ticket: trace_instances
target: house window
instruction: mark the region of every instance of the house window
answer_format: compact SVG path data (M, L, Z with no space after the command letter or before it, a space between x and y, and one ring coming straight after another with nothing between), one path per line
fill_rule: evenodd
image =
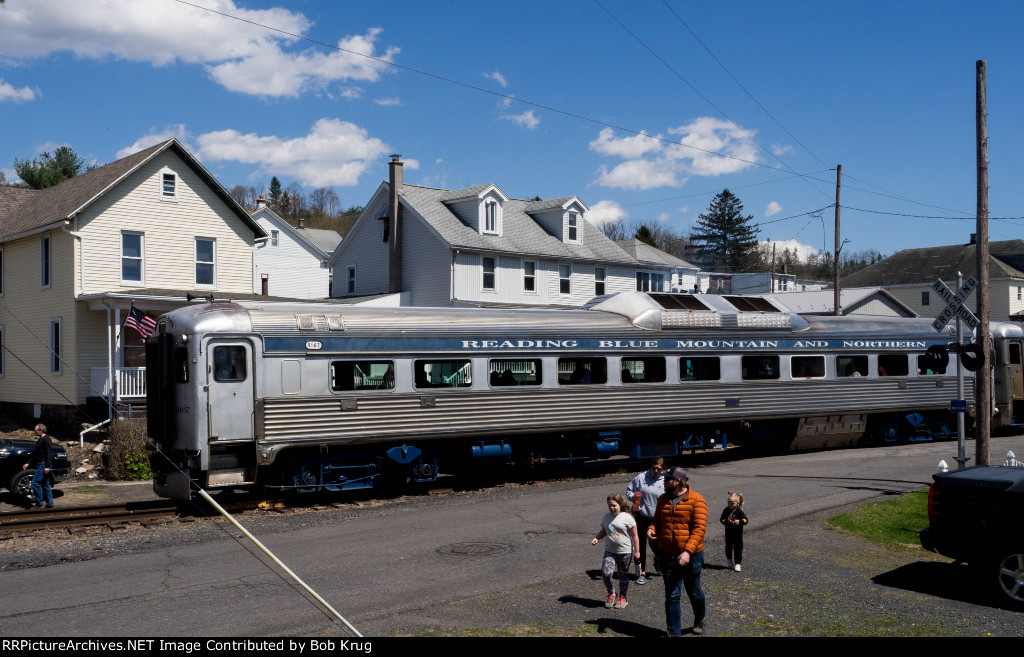
M605 294L605 285L606 271L604 267L597 267L595 270L595 296L600 296Z
M1024 291L1024 288L1018 286L1017 293L1017 300L1020 301L1022 300L1022 291ZM0 294L2 294L2 269L0 269ZM2 266L2 249L0 249L0 266Z
M660 292L664 291L664 274L651 274L651 291L656 292Z
M271 246L275 247L279 247L279 231L275 230L271 230Z
M482 286L484 290L495 290L495 258L491 257L482 257L482 270L483 274L482 281Z
M524 292L536 292L536 261L524 261Z
M51 259L50 238L47 234L41 238L40 247L40 271L41 277L40 279L41 287L45 288L49 288L51 284Z
M356 269L353 265L347 268L347 294L355 294L356 288Z
M489 199L485 204L485 219L484 232L491 233L498 233L498 202Z
M199 238L197 237L195 241L195 283L198 288L200 286L211 287L215 285L215 250L216 243L215 239L209 238Z
M651 275L647 272L636 272L636 291L640 291L644 292L651 291Z
M921 294L921 305L926 306L930 305L930 291L923 291Z
M568 216L568 241L578 241L578 220L579 216L578 213L570 212Z
M50 374L61 374L62 370L62 365L61 356L62 358L61 343L62 336L61 327L61 318L55 318L51 320L50 329L50 351L51 353Z
M571 264L559 264L559 293L565 295L569 295L572 293L571 282Z
M176 200L176 186L177 176L173 173L165 173L162 174L161 199L166 200Z
M142 233L122 232L122 248L121 265L122 271L121 275L122 283L143 283L144 265L143 257L144 253Z

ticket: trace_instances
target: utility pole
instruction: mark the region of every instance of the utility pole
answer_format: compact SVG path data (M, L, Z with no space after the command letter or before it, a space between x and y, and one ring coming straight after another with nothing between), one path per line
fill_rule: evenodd
M836 201L835 204L835 238L834 261L834 316L841 316L840 297L839 274L839 253L841 249L840 236L840 204L841 178L842 164L837 165Z
M989 289L988 188L987 133L986 60L977 60L976 65L976 109L977 143L977 278L979 282L979 296L977 306L977 314L980 324L976 332L976 343L981 347L983 355L983 365L975 374L976 387L975 428L976 449L975 464L980 465L989 465L989 439L991 426L992 408L991 394L992 352L989 339L990 332Z
M775 259L776 247L775 243L773 243L772 261L771 278L771 293L775 293L775 273L776 261Z

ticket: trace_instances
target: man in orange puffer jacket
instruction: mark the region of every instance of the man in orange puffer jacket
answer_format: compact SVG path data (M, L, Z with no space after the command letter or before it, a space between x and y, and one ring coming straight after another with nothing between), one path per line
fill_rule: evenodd
M648 531L648 537L657 542L664 559L662 569L665 586L665 607L667 627L669 636L681 636L681 587L685 588L694 614L693 634L704 634L705 601L700 581L703 564L703 540L707 526L707 506L703 497L689 487L687 474L683 468L673 467L666 472L664 478L665 494L659 497L653 521Z

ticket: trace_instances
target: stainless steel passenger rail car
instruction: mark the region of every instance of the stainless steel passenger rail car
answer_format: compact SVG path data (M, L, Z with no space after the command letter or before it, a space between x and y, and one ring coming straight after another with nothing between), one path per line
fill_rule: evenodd
M638 458L673 454L712 441L769 441L796 448L851 444L867 436L883 440L912 440L946 435L955 422L947 412L955 392L955 360L941 373L922 355L932 345L949 343L951 335L935 333L929 321L877 318L803 318L766 299L709 295L650 295L632 292L596 298L583 310L532 310L356 307L322 304L215 303L188 307L163 315L147 345L149 435L160 447L153 459L157 494L187 498L192 482L204 487L262 485L301 490L358 488L396 482L427 481L469 463L480 465L582 460L625 454ZM966 380L969 399L974 379Z

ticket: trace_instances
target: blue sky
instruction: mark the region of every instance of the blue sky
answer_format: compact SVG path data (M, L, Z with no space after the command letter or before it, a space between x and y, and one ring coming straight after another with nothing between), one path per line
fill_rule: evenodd
M1024 236L1024 83L1024 2L804 2L641 0L499 1L433 0L379 2L214 0L7 0L0 8L0 171L14 179L13 162L66 144L91 162L106 163L171 136L180 139L225 186L282 183L332 187L346 206L364 204L385 176L390 153L403 155L406 182L452 189L492 182L514 198L578 196L591 208L590 220L655 219L685 233L719 190L731 188L761 227L761 238L817 250L833 249L835 165L843 164L842 231L844 253L875 249L887 255L901 249L967 242L976 225L975 61L987 60L991 240Z

